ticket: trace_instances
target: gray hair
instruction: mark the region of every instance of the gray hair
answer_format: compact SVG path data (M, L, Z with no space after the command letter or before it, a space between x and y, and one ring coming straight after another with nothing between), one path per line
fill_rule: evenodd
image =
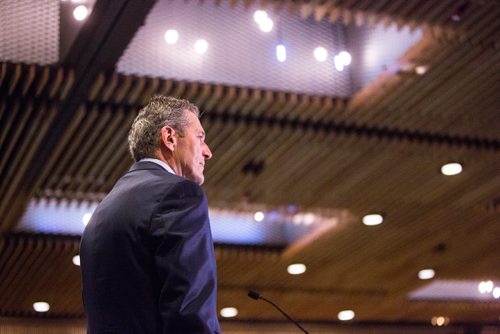
M183 110L187 110L199 117L200 113L197 107L189 101L166 96L155 95L150 100L147 105L140 110L131 127L128 138L130 152L134 160L138 161L144 158L155 158L156 152L160 146L161 142L161 128L167 125L171 127L182 136L184 129L189 125L189 121Z

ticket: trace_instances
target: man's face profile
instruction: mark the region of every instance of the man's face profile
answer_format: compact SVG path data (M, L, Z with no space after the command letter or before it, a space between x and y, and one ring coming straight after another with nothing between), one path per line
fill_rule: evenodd
M205 164L205 160L212 158L212 153L205 141L205 132L198 118L191 112L187 110L184 110L185 115L189 121L183 132L182 136L176 133L177 141L176 147L173 153L176 163L180 170L176 171L182 176L187 178L200 185L204 183L204 177L203 173Z

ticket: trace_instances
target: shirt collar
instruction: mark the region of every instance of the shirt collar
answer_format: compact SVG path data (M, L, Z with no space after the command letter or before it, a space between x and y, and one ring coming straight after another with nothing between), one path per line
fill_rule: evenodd
M161 160L153 158L144 158L139 161L140 162L147 161L155 163L159 165L169 172L175 175L175 173L171 167L168 164Z

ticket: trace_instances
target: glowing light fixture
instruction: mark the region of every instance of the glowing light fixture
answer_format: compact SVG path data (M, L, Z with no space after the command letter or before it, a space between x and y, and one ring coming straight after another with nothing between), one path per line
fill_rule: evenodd
M354 319L355 315L355 312L352 310L344 310L338 313L338 319L342 321L348 321Z
M255 22L259 25L260 29L264 32L268 32L272 31L274 23L273 22L271 18L269 18L266 12L262 10L256 10L254 14L254 18Z
M298 275L303 274L306 270L307 269L305 265L300 263L295 263L297 264L292 264L287 267L287 272L292 275Z
M194 47L195 47L195 51L200 54L204 54L207 51L208 47L208 43L207 41L203 39L200 39L196 41Z
M316 216L312 213L305 213L303 217L304 220L303 221L305 225L310 225L314 223L316 219Z
M269 17L266 17L262 23L259 26L262 31L267 33L268 32L272 31L274 23L273 22Z
M415 68L415 72L420 75L422 75L426 73L428 69L428 67L423 65L421 65L416 67Z
M452 14L450 18L455 22L459 22L461 20L461 16L457 14Z
M441 169L442 174L449 176L460 174L462 171L462 165L459 163L449 163L442 166Z
M345 67L346 66L350 65L352 58L349 52L345 51L341 51L337 56Z
M175 44L177 41L179 37L179 36L178 32L174 29L170 29L166 31L164 35L164 38L167 44Z
M481 294L487 293L491 293L493 291L494 287L494 285L492 281L490 280L486 281L479 282L478 289Z
M334 57L334 62L335 68L339 71L343 71L344 67L349 65L351 63L352 59L352 58L349 52L345 51L343 51Z
M254 12L254 16L253 16L256 23L260 25L263 24L263 23L268 17L267 13L263 10L257 10Z
M234 307L225 307L220 310L220 315L223 317L227 318L234 317L238 314L238 310Z
M500 299L500 287L496 287L492 290L492 294L495 299Z
M369 215L365 215L362 219L363 224L369 226L373 226L381 224L383 221L383 216L379 214L367 214Z
M437 317L433 317L431 320L432 325L437 326L439 327L448 325L450 320L448 317L440 316L435 316Z
M76 266L80 266L80 257L79 255L75 255L72 259L73 264Z
M78 21L80 21L84 20L88 17L89 13L89 9L85 6L83 5L79 5L74 9L73 14L74 18Z
M279 62L285 62L286 60L286 49L284 45L282 44L280 44L276 46L276 56Z
M344 67L344 65L341 60L338 56L338 55L334 57L334 63L335 67L337 70L338 71L343 71Z
M326 61L326 60L328 56L328 51L323 47L316 47L314 51L314 56L317 61L322 62Z
M90 220L92 215L92 213L85 213L82 218L83 225L86 226Z
M419 279L424 280L432 279L435 275L435 271L432 269L423 269L418 272L418 275Z
M47 302L39 301L41 302L36 302L33 304L33 308L36 312L40 312L41 313L49 311L50 307L50 306Z
M258 222L259 222L263 221L264 217L265 217L263 212L262 212L259 211L254 214L254 220Z

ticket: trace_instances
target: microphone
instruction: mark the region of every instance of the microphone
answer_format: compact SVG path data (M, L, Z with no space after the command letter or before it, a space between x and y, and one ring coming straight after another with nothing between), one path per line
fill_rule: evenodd
M277 309L279 311L290 321L303 331L303 333L308 334L308 333L299 323L294 320L288 315L279 307L271 301L265 298L259 293L255 291L251 290L249 290L248 295L251 298L257 300L261 299L267 302Z

